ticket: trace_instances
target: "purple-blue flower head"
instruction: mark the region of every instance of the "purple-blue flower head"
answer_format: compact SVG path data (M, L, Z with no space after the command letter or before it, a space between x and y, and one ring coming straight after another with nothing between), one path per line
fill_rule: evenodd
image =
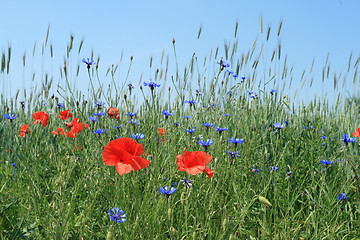
M262 170L261 169L257 169L254 167L250 170L254 173L260 174L258 173Z
M133 89L134 89L134 87L130 82L128 85L129 92L130 91Z
M229 129L227 128L222 128L216 125L216 131L219 132L220 135L223 131L227 131Z
M176 192L176 188L172 187L171 187L170 191L168 186L163 187L165 188L161 187L160 186L159 192L165 194L166 196L167 197L168 197L172 194Z
M230 151L224 151L230 155L230 157L235 158L235 155L237 157L241 157L241 155L237 154L240 152L238 151L234 152Z
M347 200L347 197L345 193L342 193L338 196L340 197L337 197L339 201L342 200Z
M10 114L5 114L4 117L8 119L12 122L13 120L17 118L18 115L13 114L9 113Z
M228 114L224 114L221 116L226 116L224 117L229 116L231 115L229 112Z
M245 140L241 138L242 139L236 138L231 138L230 136L229 140L230 142L236 145L238 144L242 144Z
M274 171L278 170L279 168L276 166L271 166L270 169Z
M215 142L214 141L210 139L207 139L207 141L201 140L198 141L198 143L204 147L206 149L211 145Z
M57 105L57 109L58 107L59 109L64 107L62 103L58 103Z
M97 115L93 117L90 116L89 119L93 122L99 122L99 118L98 120Z
M148 82L144 82L144 86L148 86L150 89L151 90L153 91L155 88L156 87L160 87L160 84L159 84L155 82L150 81Z
M117 126L112 127L118 130L119 130L122 125L122 124L118 126Z
M131 134L131 138L133 138L135 140L139 139L143 139L144 138L144 134L140 133L135 133L137 134Z
M192 128L194 129L186 129L186 133L187 132L191 134L196 131L196 127Z
M96 103L95 101L95 105L99 110L104 104L105 106L105 102L97 101Z
M188 115L185 115L184 118L186 119L190 119L192 117Z
M233 77L236 78L238 77L238 74L233 74Z
M186 100L183 102L187 103L191 106L197 103L196 102L195 100Z
M135 112L129 112L125 114L131 118L134 118L132 117L136 116L137 113Z
M201 96L203 93L199 90L195 90L196 94L196 96Z
M216 63L218 64L223 68L230 67L230 64L225 62L226 61L220 60L221 61Z
M86 64L88 69L90 69L91 64L92 65L95 65L96 64L93 59L94 58L89 59L91 58L84 58L83 57L82 62Z
M227 69L228 74L231 75L229 74L234 74L234 72L232 71Z
M178 127L179 125L178 121L177 123L176 121L174 124L175 127Z
M191 181L192 182L195 180L187 180L184 176L182 180L179 181L181 182L188 188L193 188Z
M276 93L276 89L275 91L274 89L270 91L270 94L272 94Z
M213 126L213 123L206 123L206 122L202 125L205 126L207 129Z
M171 112L171 110L163 110L162 113L165 117L167 120L168 117L173 115L174 113Z
M99 116L100 117L105 115L105 112L98 111L100 112L96 113L92 113L93 116Z
M321 162L320 160L321 164L328 165L332 165L333 163L333 161L325 160L321 160Z
M274 126L275 128L280 130L281 129L285 127L285 124L278 123L274 123Z
M116 208L111 208L113 209L109 210L108 215L110 215L110 220L117 222L122 223L126 221L126 215L123 210L122 210L118 207Z
M342 138L343 136L343 141L346 145L350 142L355 142L356 138L354 137L348 137L347 134L343 134Z
M102 130L104 129L98 129L94 131L94 133L100 135L108 131L107 130L107 129Z
M137 119L131 119L127 122L133 125L135 125L139 124Z

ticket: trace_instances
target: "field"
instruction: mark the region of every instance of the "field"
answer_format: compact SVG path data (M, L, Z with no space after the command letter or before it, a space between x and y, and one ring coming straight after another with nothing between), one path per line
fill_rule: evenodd
M67 47L66 60L60 70L62 79L57 85L44 73L42 84L8 98L2 92L0 113L0 239L356 239L360 237L359 133L359 98L339 96L331 105L326 97L316 96L306 104L293 100L303 91L307 91L315 81L330 82L336 88L341 85L340 77L329 80L329 66L325 64L321 80L303 77L308 73L293 77L292 69L287 66L279 45L264 56L263 45L257 47L261 39L255 41L247 53L238 53L236 39L237 23L233 43L226 43L223 51L218 48L205 57L203 62L194 55L182 71L176 57L176 40L172 40L174 60L172 67L168 66L170 56L163 53L159 66L155 66L150 58L150 79L128 80L131 63L124 78L116 78L117 65L105 69L93 55L84 57L81 49L83 40L75 50L72 37ZM11 48L2 54L1 79L7 82ZM83 93L73 88L80 71L87 75L88 92ZM353 72L353 84L359 88L357 69L360 59L349 58L349 70ZM288 93L294 77L300 83L293 96ZM261 32L265 47L269 38L270 28L263 31L261 24ZM47 37L42 47L51 50ZM99 71L106 72L104 77L100 76ZM279 37L281 24L276 32Z

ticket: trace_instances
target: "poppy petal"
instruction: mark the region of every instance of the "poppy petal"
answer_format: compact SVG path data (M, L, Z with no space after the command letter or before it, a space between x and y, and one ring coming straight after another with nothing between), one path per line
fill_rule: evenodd
M120 162L117 162L115 165L115 169L118 173L120 175L127 174L125 173L130 173L132 169L131 165L129 164L124 163Z

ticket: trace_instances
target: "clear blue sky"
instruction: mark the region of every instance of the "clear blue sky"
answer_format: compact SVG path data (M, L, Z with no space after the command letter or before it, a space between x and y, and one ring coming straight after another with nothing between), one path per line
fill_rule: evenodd
M319 79L328 51L330 55L331 72L346 72L349 56L352 51L355 60L359 57L360 21L360 1L330 0L314 0L292 1L287 0L235 1L114 1L22 1L14 0L1 3L0 22L0 46L2 51L7 51L8 44L12 45L11 72L10 78L2 76L0 80L11 79L12 88L21 88L28 85L31 80L31 64L39 78L41 74L41 45L45 38L48 25L50 24L49 43L53 43L54 59L47 58L44 71L54 76L55 83L59 77L59 67L63 62L70 34L74 34L76 51L81 37L86 38L80 58L73 61L75 66L83 57L88 57L93 47L95 57L100 55L103 76L110 65L119 63L122 50L124 58L120 70L126 73L130 56L135 56L129 80L137 83L142 72L144 81L153 76L153 70L149 70L149 58L154 55L154 68L158 64L163 49L173 57L171 40L175 37L180 69L188 64L193 52L203 57L218 46L223 49L224 41L233 41L235 22L239 21L238 35L239 39L239 53L248 51L255 38L259 35L259 16L262 15L264 30L270 25L272 29L272 36L276 35L279 22L283 19L283 25L280 37L283 56L287 55L288 66L294 64L300 74L305 67L309 69L312 61L315 57L314 76ZM27 56L27 70L23 81L22 64L22 56L25 51ZM37 45L37 56L32 61L32 51L35 41ZM201 37L197 40L199 25L203 25ZM79 80L87 84L86 75L80 75ZM354 88L346 89L354 94ZM80 70L86 73L86 67ZM303 97L309 97L307 92ZM6 93L10 85L7 85ZM11 94L16 92L12 89Z

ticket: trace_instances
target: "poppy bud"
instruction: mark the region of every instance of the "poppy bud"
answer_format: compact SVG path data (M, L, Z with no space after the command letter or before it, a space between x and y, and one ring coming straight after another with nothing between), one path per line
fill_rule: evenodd
M51 99L54 99L55 95L54 97L54 94L52 94Z
M79 105L79 101L76 101L77 108Z
M8 108L7 106L6 111L9 112L9 107Z
M140 88L141 91L143 89L141 85Z
M126 100L127 99L127 95L125 93L124 95L124 99Z
M86 99L84 103L87 104L87 103Z
M158 67L156 70L156 73L160 72L159 71Z
M133 56L131 54L130 60L133 60Z
M175 43L175 39L173 37L172 42L174 45Z
M222 81L221 83L223 86L224 82L224 81Z
M172 90L171 89L169 85L168 91Z
M98 66L97 62L95 66L96 70L98 69ZM90 66L89 65L89 67L90 67Z

